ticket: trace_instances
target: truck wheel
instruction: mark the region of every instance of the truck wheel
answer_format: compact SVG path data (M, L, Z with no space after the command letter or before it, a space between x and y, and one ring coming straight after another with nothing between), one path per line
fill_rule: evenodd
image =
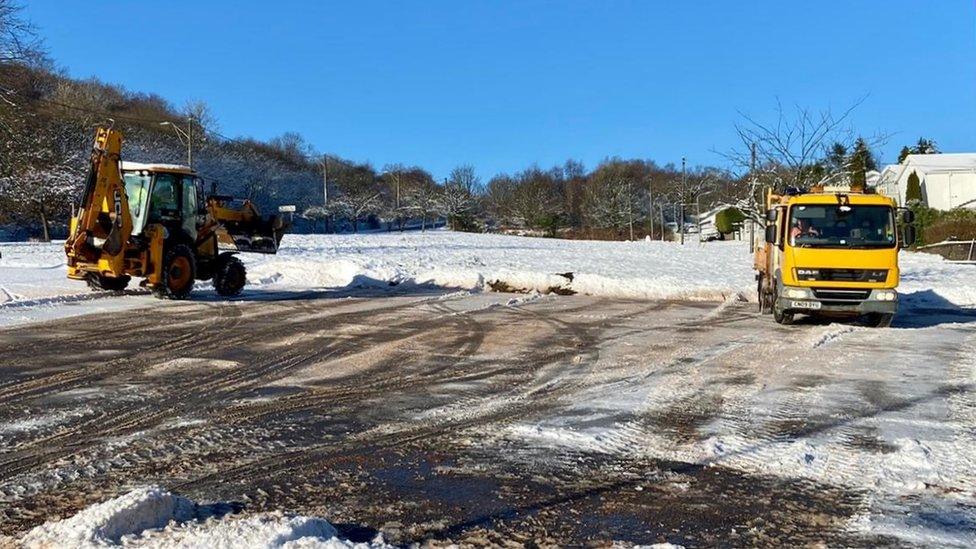
M779 324L786 325L791 325L794 321L794 313L781 312L776 308L774 302L772 309L773 317L775 321Z
M872 327L885 328L890 327L894 317L894 314L878 313L872 313L867 315L866 321L868 325Z
M126 275L115 277L110 277L95 273L91 273L86 276L86 282L91 289L97 291L104 291L121 292L126 288L132 277Z
M764 289L765 275L759 275L757 285L757 298L759 306L759 310L760 314L771 314L774 300L773 295Z
M222 254L218 258L213 280L214 288L219 295L228 297L235 296L240 294L246 282L246 271L242 262L235 256L228 254Z
M763 290L763 276L759 275L757 278L757 298L759 309L759 314L765 314L765 298Z
M177 244L168 250L164 257L162 279L159 285L153 288L152 292L157 298L179 300L188 298L193 287L195 276L195 260L191 250L186 244Z

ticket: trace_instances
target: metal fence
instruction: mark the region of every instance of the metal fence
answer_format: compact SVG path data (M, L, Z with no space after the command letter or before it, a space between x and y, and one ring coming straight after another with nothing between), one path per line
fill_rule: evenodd
M953 261L971 263L976 263L976 239L972 240L955 240L945 241L929 245L921 246L917 250L937 254L948 260Z

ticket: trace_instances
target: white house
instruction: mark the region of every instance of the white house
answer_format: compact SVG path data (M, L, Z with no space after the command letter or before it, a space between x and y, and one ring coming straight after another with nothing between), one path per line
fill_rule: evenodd
M700 229L700 238L703 240L713 240L723 238L716 225L716 219L719 212L735 206L728 204L720 204L709 210L701 212L696 220Z
M916 154L908 155L903 163L885 166L875 187L881 193L895 198L899 205L906 205L905 197L909 178L913 172L917 175L921 186L923 202L930 207L941 210L947 210L959 207L972 208L976 209L976 153L951 153L947 154Z

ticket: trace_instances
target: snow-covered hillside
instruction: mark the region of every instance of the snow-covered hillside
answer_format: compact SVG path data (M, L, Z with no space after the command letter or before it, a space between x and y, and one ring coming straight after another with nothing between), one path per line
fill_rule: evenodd
M287 235L278 256L242 255L249 269L249 293L265 290L388 286L392 284L416 284L475 291L495 287L544 292L556 288L589 295L644 299L724 300L737 294L754 300L753 272L747 246L739 242L678 245L654 241L620 242L577 241L483 234L459 233L441 230L424 233L378 233L359 235ZM64 277L64 258L61 244L0 243L0 324L56 316L67 310L61 305L72 304L69 311L84 312L90 307L111 308L146 301L138 296L88 303L92 295L84 284ZM948 263L937 256L905 252L901 253L903 302L914 307L976 307L976 267Z

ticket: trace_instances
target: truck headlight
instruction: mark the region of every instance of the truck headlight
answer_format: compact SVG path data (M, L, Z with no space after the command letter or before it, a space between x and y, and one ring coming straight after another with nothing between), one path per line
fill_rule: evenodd
M791 299L806 299L812 297L810 290L806 288L786 287L783 292L784 296Z
M897 292L893 290L876 290L874 296L875 299L881 301L895 301L897 298Z

